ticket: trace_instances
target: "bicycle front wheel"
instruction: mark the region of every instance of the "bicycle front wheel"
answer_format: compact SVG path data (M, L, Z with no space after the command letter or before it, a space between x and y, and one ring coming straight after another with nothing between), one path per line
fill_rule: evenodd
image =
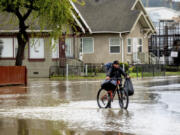
M119 91L118 89L118 94L119 104L122 109L127 109L128 107L129 101L129 97L127 92L123 90Z
M110 103L111 103L111 99L109 94L108 94L107 90L100 88L102 89L99 89L97 96L97 103L100 109L101 108L108 108Z

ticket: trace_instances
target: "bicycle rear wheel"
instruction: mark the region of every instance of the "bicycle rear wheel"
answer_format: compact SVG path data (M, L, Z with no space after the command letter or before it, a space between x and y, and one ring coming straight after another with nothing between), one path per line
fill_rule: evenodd
M111 102L111 100L110 96L107 91L107 90L100 88L102 89L99 89L97 96L97 103L100 109L101 108L108 108Z
M118 90L118 94L119 104L122 109L127 109L128 107L129 101L129 97L127 92L123 90L119 91L121 90Z

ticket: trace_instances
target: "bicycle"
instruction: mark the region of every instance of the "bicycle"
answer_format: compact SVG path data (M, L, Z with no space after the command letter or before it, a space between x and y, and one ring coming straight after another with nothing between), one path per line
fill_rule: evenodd
M124 86L123 88L121 84L120 86L120 82L118 79L117 81L115 90L106 90L101 87L98 92L97 97L97 101L99 108L111 108L111 104L113 101L116 94L117 92L119 102L120 108L125 109L129 108L128 107L129 101L128 91L127 93L124 89Z

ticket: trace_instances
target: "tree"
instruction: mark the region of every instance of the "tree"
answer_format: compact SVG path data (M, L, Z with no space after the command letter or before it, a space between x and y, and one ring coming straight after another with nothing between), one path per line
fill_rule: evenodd
M15 65L17 66L21 66L22 64L24 54L24 50L26 45L28 41L28 36L27 29L33 29L33 25L31 24L37 24L40 28L40 30L47 28L51 29L50 35L57 37L61 35L62 33L62 29L63 25L68 24L72 24L73 20L71 14L71 6L69 2L69 0L0 0L0 11L2 14L5 13L11 14L11 15L16 17L18 23L19 31L17 34L18 46L18 48Z

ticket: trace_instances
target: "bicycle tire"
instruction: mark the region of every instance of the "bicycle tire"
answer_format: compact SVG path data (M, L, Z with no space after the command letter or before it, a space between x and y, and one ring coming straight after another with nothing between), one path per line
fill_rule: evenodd
M97 96L97 103L99 108L108 108L109 107L111 103L111 99L107 91L107 90L100 88L102 89L99 89ZM103 90L104 92L108 94L106 94L107 98L107 102L103 107L100 102L101 102L101 101L100 97L101 99L100 95Z
M129 97L127 92L123 90L119 91L118 90L118 94L119 104L122 109L127 109L128 107L129 101ZM120 91L120 95L119 93Z

